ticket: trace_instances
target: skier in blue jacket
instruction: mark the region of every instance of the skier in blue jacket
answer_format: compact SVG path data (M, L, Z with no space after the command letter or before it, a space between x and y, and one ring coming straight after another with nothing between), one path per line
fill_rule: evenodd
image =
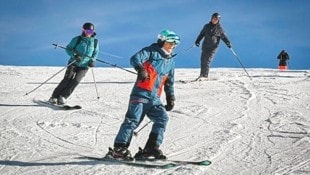
M64 104L66 99L70 96L87 72L89 67L95 67L95 62L99 52L99 45L98 40L94 38L96 34L94 30L94 25L88 22L83 25L82 34L73 38L67 46L66 51L70 58L68 62L68 66L66 70L65 75L63 79L55 89L50 97L49 102L55 104Z
M154 43L149 46L144 48L131 57L130 62L137 72L138 76L131 93L127 112L124 120L114 141L114 148L109 148L109 151L105 157L129 160L133 159L129 150L128 150L134 131L142 121L145 115L153 122L153 125L144 149L140 148L139 152L134 157L138 159L143 158L153 157L156 159L166 159L166 157L159 148L163 141L165 131L168 120L168 116L166 111L169 111L173 109L175 100L174 91L174 76L175 60L172 54L174 49L180 42L179 36L172 31L168 30L164 30L159 33L157 43ZM159 98L163 90L165 91L167 104L164 106Z

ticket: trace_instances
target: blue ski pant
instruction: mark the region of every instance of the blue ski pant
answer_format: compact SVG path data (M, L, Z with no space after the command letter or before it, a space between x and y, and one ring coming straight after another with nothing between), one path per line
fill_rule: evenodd
M167 123L169 119L166 111L163 105L153 105L152 102L145 103L139 102L129 102L129 104L127 112L126 111L125 119L122 124L116 137L114 142L114 146L124 146L128 148L130 144L133 134L134 130L137 128L144 118L146 115L153 123L151 133L153 133L157 135L156 140L156 145L161 145L163 141L164 135L164 131L165 133Z

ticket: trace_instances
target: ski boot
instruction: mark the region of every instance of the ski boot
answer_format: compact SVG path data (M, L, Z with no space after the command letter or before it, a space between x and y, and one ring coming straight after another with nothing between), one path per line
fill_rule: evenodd
M59 96L57 99L57 104L60 105L64 105L65 103L65 98L63 96Z
M110 146L109 148L109 152L106 154L105 158L121 160L132 161L134 160L132 156L131 155L130 151L125 147L114 147L114 148L113 150Z
M208 79L208 75L206 74L201 74L200 76L195 79L195 81L204 80Z
M49 97L51 98L47 101L52 104L56 104L57 102L57 98L51 97Z
M139 151L135 154L134 158L137 160L154 160L152 159L161 160L166 160L167 158L159 148L157 145L156 147L150 148L150 147L143 149L140 147L139 146Z

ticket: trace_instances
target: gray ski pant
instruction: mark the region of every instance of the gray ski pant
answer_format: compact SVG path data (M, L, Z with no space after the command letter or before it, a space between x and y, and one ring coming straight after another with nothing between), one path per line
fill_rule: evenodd
M63 79L55 89L53 92L52 97L57 98L60 96L63 96L64 98L68 98L72 93L74 90L78 85L82 79L86 74L88 70L88 68L81 68L77 67L74 65L70 65L66 70L65 75Z
M202 49L201 58L201 65L200 76L206 76L206 77L208 76L211 62L217 50L217 48L204 48Z

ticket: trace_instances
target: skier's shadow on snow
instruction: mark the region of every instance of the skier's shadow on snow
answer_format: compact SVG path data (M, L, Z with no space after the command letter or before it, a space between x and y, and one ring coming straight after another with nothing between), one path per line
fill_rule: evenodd
M62 108L55 106L54 106L51 104L46 104L48 103L40 100L35 100L35 99L32 101L38 105L32 105L35 106L49 108L55 110L64 110Z
M42 107L42 105L25 105L11 104L0 104L0 106L11 107Z
M83 156L79 156L72 159L81 160L79 161L74 161L68 162L70 161L62 162L29 162L14 160L0 160L0 167L1 165L8 166L16 166L22 167L41 166L54 166L73 165L91 165L104 164L109 165L113 164L117 164L117 162L103 162L99 160L89 160L89 158Z
M22 167L39 166L53 166L70 165L92 165L99 164L99 162L97 162L89 160L80 161L64 162L27 162L15 160L0 160L0 165L9 166L18 166Z
M96 82L96 84L132 84L135 82L133 81L100 81ZM42 84L42 82L29 82L26 84ZM94 84L94 82L81 82L78 84ZM46 84L59 84L59 82L46 82L48 83L43 83Z

